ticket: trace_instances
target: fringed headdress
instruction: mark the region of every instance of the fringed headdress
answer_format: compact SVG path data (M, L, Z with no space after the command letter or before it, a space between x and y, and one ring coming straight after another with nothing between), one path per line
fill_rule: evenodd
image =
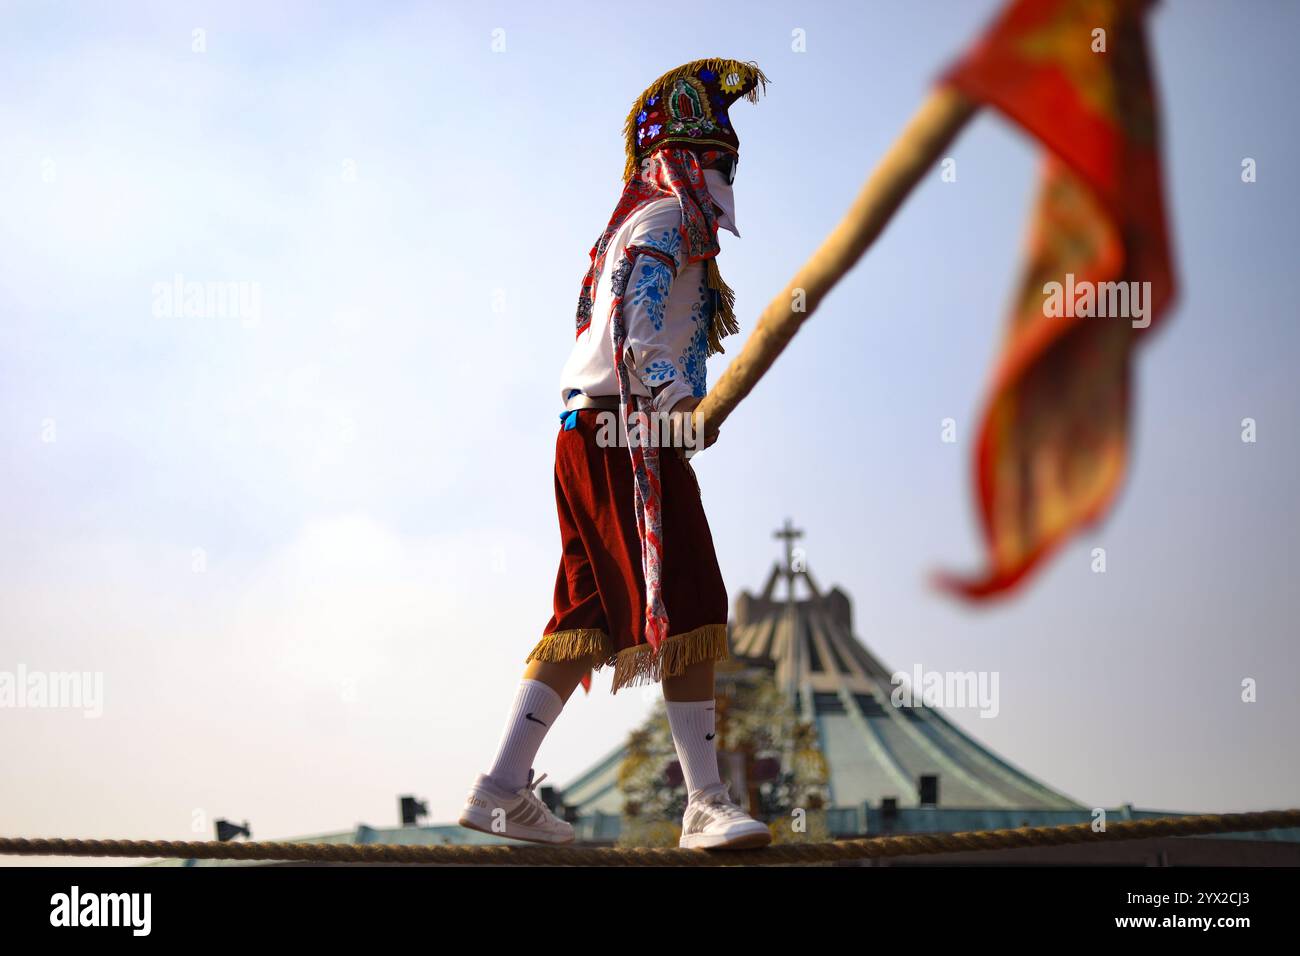
M638 174L644 159L663 147L687 149L699 153L718 149L738 156L739 140L729 117L730 107L741 98L755 103L765 91L768 79L756 64L732 59L714 58L693 61L663 74L645 90L631 108L624 125L626 159L623 179L628 182ZM707 258L706 285L715 292L714 315L708 333L708 354L723 352L722 338L740 330L734 312L734 292L723 279L717 264L716 226L709 203L704 203L712 227L711 246L698 258Z
M713 315L708 332L708 353L724 352L721 339L740 330L734 312L734 292L722 278L715 258L720 250L717 240L717 219L701 169L723 152L738 155L739 140L728 115L729 106L742 97L753 102L764 92L768 79L755 64L729 59L696 60L661 75L636 101L625 122L626 158L623 193L603 233L591 250L591 266L581 288L576 320L578 335L589 325L596 279L601 273L609 243L627 217L649 202L668 197L677 198L682 210L682 232L687 263L706 261L706 286L714 292Z
M624 125L626 159L623 180L628 181L637 173L641 160L655 150L671 144L690 149L718 148L737 154L740 143L728 115L729 108L741 97L753 103L764 93L768 79L756 64L731 59L711 58L691 62L665 73L651 84L633 104Z

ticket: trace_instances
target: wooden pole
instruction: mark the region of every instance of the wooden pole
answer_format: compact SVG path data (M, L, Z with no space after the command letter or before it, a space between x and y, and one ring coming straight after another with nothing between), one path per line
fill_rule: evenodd
M826 295L853 266L882 231L907 196L973 114L977 107L956 91L940 86L928 97L868 179L846 215L780 294L769 303L742 349L694 412L696 427L718 428L761 378Z

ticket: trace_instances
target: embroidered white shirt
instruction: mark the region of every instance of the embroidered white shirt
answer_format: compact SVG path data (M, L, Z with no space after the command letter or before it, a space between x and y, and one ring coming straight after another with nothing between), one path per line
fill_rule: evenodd
M650 203L629 217L612 238L602 271L596 281L590 325L578 336L561 375L561 398L564 403L576 391L593 396L618 395L610 335L612 280L628 246L650 247L670 257L676 264L676 277L665 263L650 255L639 256L627 282L622 308L627 335L624 353L633 394L649 397L655 387L664 386L655 397L654 410L670 411L683 397L702 397L707 393L706 360L708 353L708 331L713 313L714 294L707 286L705 262L684 265L680 206L672 197ZM715 170L704 171L716 205L726 213L720 224L734 231L730 188Z

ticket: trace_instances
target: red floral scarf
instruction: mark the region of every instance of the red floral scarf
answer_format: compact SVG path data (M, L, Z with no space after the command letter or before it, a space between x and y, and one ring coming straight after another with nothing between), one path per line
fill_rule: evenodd
M682 215L681 231L687 264L712 259L719 253L717 215L704 180L703 164L713 161L720 151L712 150L697 152L689 149L665 148L656 151L642 161L640 171L628 181L607 225L590 252L591 265L582 282L576 316L576 334L581 334L590 323L597 279L603 272L605 260L613 237L629 216L649 203L660 199L675 198L680 204ZM736 329L721 330L727 323L724 317L721 328L715 314L716 335L710 334L711 347L721 336ZM729 312L729 289L719 288L727 300L724 304Z

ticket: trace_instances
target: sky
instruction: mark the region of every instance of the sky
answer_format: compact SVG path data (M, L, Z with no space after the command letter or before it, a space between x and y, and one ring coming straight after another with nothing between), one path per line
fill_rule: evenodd
M732 111L744 155L735 189L741 240L724 233L721 265L735 291L742 335L709 365L714 382L758 315L833 226L943 69L999 7L991 0L699 6L686 24L608 4L3 3L0 61L0 671L89 672L102 678L102 710L0 708L0 831L12 836L208 839L217 816L248 822L268 840L396 822L399 793L426 798L431 821L453 820L476 773L487 769L526 656L549 617L559 549L552 481L558 390L587 252L619 195L622 120L632 99L659 73L702 55L755 59L772 80L765 100ZM792 517L815 578L852 596L856 633L890 668L998 672L1001 700L995 719L957 708L948 716L1004 757L1084 804L1204 812L1270 809L1300 805L1294 729L1300 722L1294 542L1299 531L1294 273L1300 198L1294 176L1297 3L1186 1L1157 7L1149 22L1165 135L1164 169L1181 295L1138 361L1131 472L1109 517L1071 542L1011 600L975 609L933 591L930 572L979 567L971 445L1020 257L1040 152L998 115L979 115L951 148L957 182L930 175L695 463L729 593L758 589L781 551L771 532ZM561 785L618 745L658 699L658 687L609 694L608 672L571 700L536 764ZM186 314L165 293L176 282L236 283L246 296L235 314ZM1107 549L1107 572L1092 572L1095 547ZM1242 419L1256 420L1257 441L1241 441ZM1241 182L1244 158L1256 161L1257 182ZM945 418L956 421L957 442L940 440Z

